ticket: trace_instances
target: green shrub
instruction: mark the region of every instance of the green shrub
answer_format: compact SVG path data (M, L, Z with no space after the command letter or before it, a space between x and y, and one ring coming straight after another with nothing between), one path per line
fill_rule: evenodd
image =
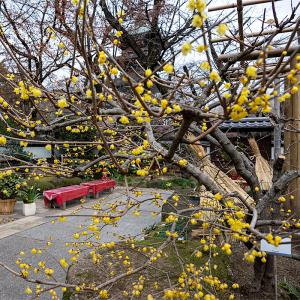
M73 177L75 178L65 178L64 181L66 185L64 186L79 185L84 181L82 179L78 177Z
M36 186L36 188L39 188L41 192L52 189L69 186L74 185L81 185L79 184L83 181L82 179L78 177L70 178L65 178L47 177L43 177L38 180L32 180L28 181L28 186Z
M27 182L29 187L33 186L37 186L36 187L38 190L39 188L41 193L48 190L54 189L55 187L51 182L43 181L39 181L31 180Z

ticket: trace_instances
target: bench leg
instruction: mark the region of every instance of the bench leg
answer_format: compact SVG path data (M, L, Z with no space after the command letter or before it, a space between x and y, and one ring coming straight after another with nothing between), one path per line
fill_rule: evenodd
M95 194L94 197L96 199L100 197L100 192L99 192Z
M48 209L51 209L52 207L52 201L48 200Z
M113 187L110 187L109 190L110 195L113 191Z
M59 205L60 209L61 209L65 210L66 208L66 202L63 202L63 204Z

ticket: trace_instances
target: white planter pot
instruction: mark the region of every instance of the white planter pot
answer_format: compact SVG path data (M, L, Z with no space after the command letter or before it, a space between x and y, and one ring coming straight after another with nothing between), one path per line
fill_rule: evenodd
M36 209L36 203L23 203L23 214L24 216L28 216L35 215Z

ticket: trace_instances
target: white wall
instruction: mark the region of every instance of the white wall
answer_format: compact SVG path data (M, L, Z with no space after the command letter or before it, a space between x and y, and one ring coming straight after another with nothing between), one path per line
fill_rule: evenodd
M28 146L30 147L25 147L24 150L29 152L32 153L32 157L36 159L39 158L51 158L51 150L50 150L45 149L45 147L41 147L31 146L33 147ZM5 147L0 147L0 153L4 153L6 149ZM0 156L0 160L5 160L5 158L1 157Z

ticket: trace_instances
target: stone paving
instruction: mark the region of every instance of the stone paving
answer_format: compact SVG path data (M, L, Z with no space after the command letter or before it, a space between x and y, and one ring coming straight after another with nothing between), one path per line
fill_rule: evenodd
M46 267L55 269L54 278L58 281L65 281L65 270L60 267L58 261L64 257L69 264L71 255L68 251L71 248L65 246L66 242L75 242L72 235L76 232L81 232L85 229L79 229L78 225L90 224L90 217L67 217L66 222L58 222L57 217L45 218L48 215L71 214L79 205L79 203L67 203L67 210L53 209L49 210L44 206L43 201L37 201L37 212L35 216L25 217L22 216L22 203L17 203L15 213L9 216L18 220L0 226L0 262L4 263L15 271L19 272L20 268L15 263L18 258L22 258L23 263L32 263L33 267L30 271L31 276L42 280L46 280L44 273L34 274L33 269L38 266L38 262L42 261L46 261ZM118 228L108 226L102 231L101 242L114 241L118 241L118 238L112 234L117 232L117 235L138 234L141 230L150 225L160 222L160 216L152 217L150 212L154 211L160 214L160 209L151 202L142 203L140 209L141 210L140 217L137 217L131 212L120 219ZM19 278L14 279L12 274L0 266L0 300L12 300L29 299L34 295L36 284L29 283ZM109 195L105 203L113 203L116 199L124 201L126 199L123 190L115 190L114 193ZM30 251L34 248L45 248L46 243L49 241L49 237L52 237L51 246L41 254L37 254L33 255ZM88 199L85 205L87 208L98 202L98 199ZM148 191L144 191L144 195L137 198L139 200L147 199L152 197ZM78 214L93 214L93 210L86 208ZM52 296L48 293L44 293L39 299L51 299ZM27 286L32 288L33 294L29 295L25 294ZM165 199L171 194L168 192L162 192L162 199ZM59 288L57 295L61 300L63 294ZM25 252L24 256L19 255L21 251ZM53 220L57 220L54 226L52 223ZM100 199L105 196L108 194L102 194Z

